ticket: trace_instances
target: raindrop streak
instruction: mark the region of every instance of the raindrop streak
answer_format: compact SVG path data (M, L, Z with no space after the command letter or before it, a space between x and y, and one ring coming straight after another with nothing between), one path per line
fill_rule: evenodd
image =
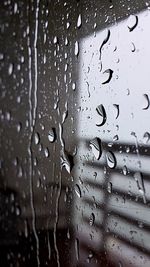
M58 250L56 236L57 227L59 216L59 203L61 194L61 190L62 180L61 173L60 171L59 180L59 185L58 192L56 200L56 204L55 215L54 232L53 230L54 241L54 245L56 253L57 261L57 266L60 267L59 251Z
M89 143L89 145L91 148L94 155L97 160L99 160L102 154L101 141L101 139L96 137L97 138L92 139Z
M149 96L146 94L143 95L146 101L146 105L147 104L143 109L143 110L147 110L149 108L150 104Z
M77 27L80 28L82 23L81 16L81 14L79 14L77 22Z
M75 246L76 258L78 262L79 259L79 241L77 237L75 240Z
M32 141L33 141L35 124L36 120L37 102L37 42L38 28L39 8L40 0L37 0L36 5L35 18L35 22L34 49L34 107L32 104L32 90L33 86L32 81L32 58L31 49L30 38L29 36L27 40L28 46L29 68L29 121L31 132L30 131L29 142L28 152L29 154L29 164L30 162L29 169L29 177L30 197L30 202L32 213L32 226L34 235L36 242L36 249L37 263L38 267L40 266L39 251L39 240L36 229L36 216L34 206L33 187L33 168L34 164L33 160ZM28 14L28 19L29 17L29 12ZM33 114L32 112L33 109Z
M143 201L145 205L146 203L145 189L144 186L143 177L141 173L140 172L136 172L134 175L134 178L137 184L138 189L140 193L143 197Z
M129 20L129 24L131 25L128 25L129 32L133 31L136 27L138 24L138 16L136 15L130 15Z
M108 79L105 80L107 81L102 82L102 84L106 84L109 83L112 78L113 74L113 70L109 69L108 69L104 71L103 74L108 73Z
M55 128L51 128L53 129L49 130L48 136L48 140L52 143L56 140L56 132Z
M102 122L100 124L96 124L96 126L103 126L105 123L107 118L105 109L103 105L101 103L96 109L97 113L102 117Z
M80 199L82 195L81 193L81 190L78 184L76 184L75 187L75 192Z
M116 120L119 116L120 110L119 109L119 105L117 104L113 104L113 106L114 106L116 110L116 114L115 118Z
M89 220L89 225L92 226L93 226L95 221L95 217L94 213L91 213Z
M50 261L51 257L51 250L50 241L49 232L47 233L48 247L48 258Z
M113 169L114 168L116 167L116 159L114 153L110 151L108 151L106 155L107 165L108 163L109 168Z
M79 52L79 44L77 40L75 43L75 52L74 50L75 56L78 56Z
M101 45L99 50L100 54L100 58L99 59L101 60L102 49L105 44L107 43L110 37L110 31L108 28L107 33L107 35L105 39L103 41Z

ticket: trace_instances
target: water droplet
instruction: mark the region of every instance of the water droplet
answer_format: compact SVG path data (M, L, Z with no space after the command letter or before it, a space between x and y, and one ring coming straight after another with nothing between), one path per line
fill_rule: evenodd
M22 123L20 121L17 125L17 132L20 132L22 128Z
M102 122L99 124L95 124L98 126L103 126L105 123L107 118L105 109L103 105L101 103L96 109L97 113L102 117Z
M44 150L45 157L48 158L49 156L49 150L50 149L46 148Z
M75 192L80 199L82 195L81 193L81 190L78 184L76 184L75 187Z
M149 132L145 132L143 136L144 139L146 139L146 143L148 143L150 139L150 133Z
M101 55L103 46L107 43L110 37L110 31L108 28L107 31L106 36L101 45L99 50L100 54L100 58L101 60Z
M18 4L16 3L14 3L14 14L16 14L18 9Z
M82 23L81 16L81 14L79 14L77 22L77 26L79 29Z
M122 170L124 175L127 175L128 174L128 170L126 165L123 166L123 170Z
M15 212L16 210L16 214L18 217L21 213L21 211L19 207L16 207Z
M123 265L121 261L118 262L118 267L123 267Z
M104 71L103 74L107 74L108 76L108 78L103 82L102 83L102 84L106 84L109 83L112 78L113 74L113 70L109 69L108 69Z
M8 70L8 74L11 75L13 71L13 64L11 63L10 62Z
M97 138L92 139L89 143L89 145L91 148L94 155L97 160L99 160L102 154L101 141L101 139L96 137Z
M0 53L0 60L3 60L4 58L4 54Z
M91 252L90 252L87 259L87 262L90 263L92 259L94 256L95 255Z
M58 37L56 35L53 40L53 43L56 44L58 43Z
M116 135L113 137L113 141L118 141L119 139L118 135Z
M146 94L142 95L144 96L145 104L145 108L144 106L143 110L147 110L149 108L150 104L149 96Z
M114 153L110 151L108 151L106 155L107 165L108 163L109 168L113 168L112 169L116 167L116 159Z
M135 52L136 48L135 49L135 45L132 41L132 45L131 50L133 52Z
M70 155L68 155L64 152L62 152L61 155L61 166L65 168L68 173L71 173L71 171L73 167L73 160L72 160Z
M136 27L138 24L138 16L136 15L130 15L128 19L128 26L129 32L133 31Z
M78 56L79 52L79 44L77 40L75 43L75 56Z
M119 116L120 110L119 109L119 105L117 104L113 104L113 105L115 108L116 113L115 111L116 114L115 118L116 120Z
M70 26L70 22L67 22L66 24L66 28L69 29Z
M95 217L94 213L91 213L89 220L89 225L92 226L93 226L95 221Z
M39 133L36 132L34 137L35 145L38 145L40 141L40 137Z
M48 140L52 143L55 141L56 137L56 133L55 128L51 128L53 129L49 130L48 136Z
M112 191L112 184L113 183L109 182L108 181L107 188L108 193L110 193L111 195Z
M67 46L69 42L68 43L68 38L66 36L65 41L65 46Z
M134 178L137 184L138 189L140 193L143 197L143 200L146 205L146 202L145 191L143 177L141 172L137 172L134 174Z
M11 117L11 115L10 111L8 111L5 113L5 117L7 121L10 121Z
M76 83L74 82L73 81L72 86L73 91L75 91L76 87Z

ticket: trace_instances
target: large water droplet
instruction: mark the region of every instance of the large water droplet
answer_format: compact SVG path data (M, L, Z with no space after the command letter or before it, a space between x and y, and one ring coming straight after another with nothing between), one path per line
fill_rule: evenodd
M38 145L40 141L40 137L39 133L36 132L34 137L35 145Z
M94 155L97 160L99 160L101 156L102 152L101 143L101 139L96 137L97 138L92 139L89 143L89 145L91 148Z
M112 169L116 167L116 159L114 153L110 151L108 151L106 155L107 165L108 163L109 168L113 168Z
M145 138L145 143L148 143L150 139L150 133L149 132L145 132L143 136L144 140Z
M77 40L75 43L75 53L74 51L76 57L77 55L78 57L79 51L79 44Z
M80 199L82 195L81 193L81 190L78 184L76 184L75 187L75 192Z
M79 14L77 22L77 27L80 28L82 23L81 16L81 14Z
M72 86L73 91L75 91L76 87L76 83L74 82L73 81Z
M106 84L109 83L112 78L113 74L113 70L109 69L105 70L103 73L105 76L107 73L107 77L105 81L103 82L102 83L102 84Z
M48 140L52 143L55 141L56 137L56 133L55 128L53 128L49 130L48 136Z
M142 95L144 96L145 106L143 109L143 110L147 110L149 108L150 104L149 96L146 94Z
M133 31L136 27L138 24L138 16L136 15L130 15L128 19L128 26L129 32Z
M95 221L95 217L94 213L91 213L89 220L89 225L92 226L93 226Z
M96 124L97 126L101 126L105 124L107 118L105 109L103 105L101 103L96 109L97 113L102 117L102 122L100 124Z
M117 119L119 116L120 111L119 110L119 105L117 104L113 104L113 105L115 109L115 114L116 112L115 118Z

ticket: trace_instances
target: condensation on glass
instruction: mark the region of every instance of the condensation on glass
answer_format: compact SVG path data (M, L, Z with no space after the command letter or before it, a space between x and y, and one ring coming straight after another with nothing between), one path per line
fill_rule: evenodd
M129 267L150 267L150 212L149 208L150 198L150 166L149 162L150 152L150 91L149 87L150 67L150 1L140 0L104 0L100 1L84 0L60 0L54 1L46 0L33 0L27 1L5 0L0 2L0 141L0 266L75 267Z

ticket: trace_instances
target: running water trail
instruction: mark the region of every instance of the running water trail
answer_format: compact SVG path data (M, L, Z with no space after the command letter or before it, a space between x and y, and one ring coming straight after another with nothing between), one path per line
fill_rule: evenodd
M59 185L56 201L56 206L55 215L54 230L53 232L54 236L54 245L56 253L57 262L57 266L60 267L59 251L58 250L56 237L57 227L59 216L59 202L61 193L62 179L61 173L60 171L59 180Z
M29 140L29 145L28 149L29 157L29 177L30 197L30 202L32 214L32 226L34 235L36 242L36 251L37 261L38 267L40 266L39 251L39 240L36 229L36 217L34 205L33 186L33 168L34 164L33 160L32 141L33 141L35 125L36 121L37 103L37 44L38 24L39 8L39 4L40 0L37 0L36 11L35 31L34 42L34 71L35 73L34 84L33 86L32 79L32 54L31 49L30 38L29 36L27 41L28 49L28 55L29 61L28 65L29 71L29 124L31 132L30 131ZM32 99L32 87L34 90L34 104L33 106ZM28 15L29 17L29 13L27 11Z

